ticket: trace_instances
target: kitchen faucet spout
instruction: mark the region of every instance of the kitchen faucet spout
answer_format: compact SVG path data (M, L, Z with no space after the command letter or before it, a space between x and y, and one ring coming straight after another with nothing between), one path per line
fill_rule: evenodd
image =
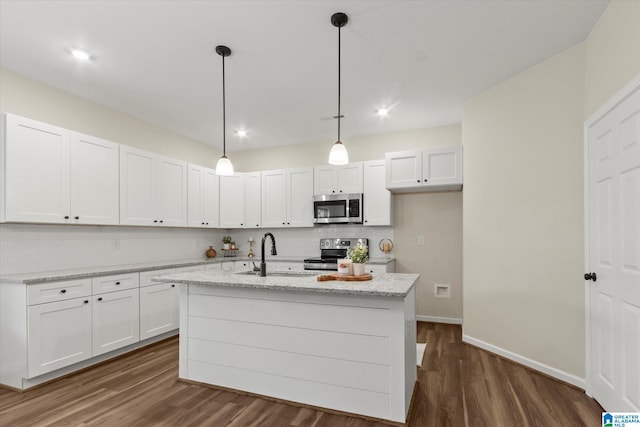
M260 272L260 276L265 277L266 275L265 248L265 241L267 237L270 237L272 242L271 255L277 255L276 244L275 238L272 233L268 232L263 236L261 244L261 257Z

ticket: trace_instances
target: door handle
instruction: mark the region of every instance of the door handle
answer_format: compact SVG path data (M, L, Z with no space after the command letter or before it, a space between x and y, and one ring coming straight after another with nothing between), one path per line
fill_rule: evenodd
M584 275L584 279L587 280L591 280L594 282L596 282L597 276L595 272L591 272L593 273L585 273Z

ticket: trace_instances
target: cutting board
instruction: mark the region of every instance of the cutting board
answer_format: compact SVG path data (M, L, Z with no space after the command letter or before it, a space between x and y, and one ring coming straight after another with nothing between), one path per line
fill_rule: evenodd
M334 273L329 275L323 275L317 276L317 281L334 281L332 280L339 281L367 281L372 280L372 275L368 273L358 276L349 276L339 275L338 273Z

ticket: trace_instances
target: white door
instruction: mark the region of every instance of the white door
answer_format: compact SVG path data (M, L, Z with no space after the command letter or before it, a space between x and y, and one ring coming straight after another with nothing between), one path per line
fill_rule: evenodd
M262 225L265 227L277 227L281 228L286 226L286 213L287 207L286 200L287 190L286 179L287 175L285 169L278 170L262 171Z
M298 168L296 169L288 169L286 173L286 178L287 195L286 199L287 207L287 226L296 227L313 227L313 168Z
M640 77L629 95L613 107L589 120L586 125L587 159L587 253L587 343L587 390L607 411L640 412Z
M93 296L92 326L93 330L93 357L139 341L139 288L127 290L102 294Z
M318 166L314 168L314 195L322 195L335 194L337 191L337 171L336 167L332 166Z
M252 172L244 174L244 218L241 224L243 228L257 228L261 227L262 221L262 215L261 206L262 202L261 197L261 172Z
M69 222L69 135L68 130L10 114L6 114L6 135L6 221L15 221L57 223Z
M156 167L155 154L126 146L120 145L120 225L142 225L150 226L157 222L156 211L157 196L156 185Z
M70 199L71 203L70 214L72 223L110 225L119 224L119 167L118 144L108 141L74 132L70 133Z
M418 150L410 151L388 153L385 154L385 170L386 188L390 189L401 188L420 187L422 184L422 151Z
M31 378L81 361L90 358L92 354L91 319L91 310L90 297L86 297L29 306L28 313L28 376Z
M436 186L434 187L462 184L463 179L462 174L462 146L456 147L449 147L438 149L432 149L427 151L423 151L423 158L422 165L423 169L422 176L424 186Z
M241 228L244 221L244 179L242 174L236 173L233 175L219 177L219 190L220 228Z
M205 227L212 228L217 228L219 224L219 178L214 169L205 168L203 174L203 185L202 204L204 217Z
M140 288L140 339L143 340L178 328L178 295L176 285L171 283L163 283L159 284Z
M353 162L346 165L336 167L337 171L338 193L350 194L355 193L363 193L363 166L362 162Z
M385 160L373 161L364 162L364 184L363 205L364 225L368 226L391 225L391 192L385 188Z
M187 166L186 162L166 157L158 156L157 165L157 215L158 225L164 226L183 227L187 225Z

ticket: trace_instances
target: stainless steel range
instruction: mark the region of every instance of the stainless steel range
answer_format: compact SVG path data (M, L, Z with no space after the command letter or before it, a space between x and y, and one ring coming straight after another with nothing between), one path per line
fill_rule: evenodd
M321 253L320 257L309 258L304 260L304 270L328 270L337 271L337 260L346 257L350 249L360 244L368 246L368 238L332 238L330 239L320 239L320 247Z

